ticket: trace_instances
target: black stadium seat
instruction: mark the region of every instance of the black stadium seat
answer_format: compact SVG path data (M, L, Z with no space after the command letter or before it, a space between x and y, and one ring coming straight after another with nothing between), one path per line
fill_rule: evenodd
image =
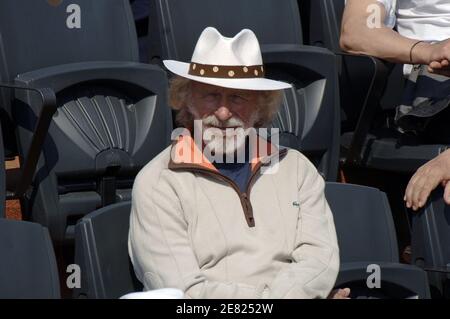
M106 207L89 214L80 220L76 226L76 242L75 263L79 265L84 276L82 277L81 288L74 291L74 297L79 298L99 299L110 298L118 298L130 292L142 291L143 287L136 277L130 260L128 254L128 237L129 223L131 208L131 202L123 202Z
M3 91L2 107L17 127L18 147L21 163L36 154L29 151L38 118L44 117L50 124L41 152L37 148L38 162L31 188L23 190L22 207L25 217L38 222L48 227L53 240L60 242L73 237L74 224L79 217L109 204L130 199L133 180L140 168L166 147L170 142L171 122L170 110L166 105L167 80L165 72L158 67L139 63L136 32L128 0L74 0L70 2L26 0L22 1L6 0L0 2L0 67L0 79L27 88L44 88L56 96L56 107L40 117L42 103L38 96L25 90ZM46 126L42 125L41 135L45 136Z
M395 109L400 103L405 81L403 77L403 65L393 65L372 57L343 54L339 47L340 31L342 16L345 5L345 0L302 0L311 2L310 44L327 47L341 56L340 84L341 88L341 104L343 108L343 127L342 146L346 164L357 165L390 171L408 173L412 172L428 161L447 149L449 145L423 144L420 139L402 138L392 126L392 120Z
M342 14L345 6L344 1L310 0L298 0L303 3L302 9L308 11L300 13L309 16L309 24L307 37L310 45L328 48L338 56L340 68L339 73L341 105L342 110L341 115L342 126L341 128L343 132L353 131L357 124L362 108L370 104L377 103L385 86L385 77L388 73L388 69L381 61L369 56L357 56L345 53L341 49L339 44Z
M412 213L412 232L411 236L412 242L412 263L425 269L428 273L433 295L442 298L450 298L450 207L443 201L443 189L439 188L433 192L426 206L419 212Z
M303 45L301 24L297 2L293 0L278 1L274 0L224 0L151 0L151 7L149 27L150 55L149 59L151 63L161 64L162 59L172 59L184 61L190 61L197 39L203 29L208 26L216 27L224 36L232 37L244 28L252 29L260 41L268 75L270 77L294 83L295 89L285 91L285 100L280 112L272 125L281 129L280 144L301 150L319 167L319 171L330 181L336 180L337 176L339 145L339 100L336 59L332 53L325 49Z
M55 256L51 240L47 229L38 224L34 223L10 220L0 218L0 299L49 299L60 298L60 290L58 274Z
M430 298L430 293L426 273L419 267L399 263L399 257L396 237L392 215L386 195L377 189L368 187L348 184L327 183L325 191L327 200L333 213L340 251L341 266L336 285L338 287L349 287L353 290L352 297L399 298L405 298L417 295L421 298ZM380 289L371 290L366 286L367 279L372 271L369 265L376 265L380 267Z

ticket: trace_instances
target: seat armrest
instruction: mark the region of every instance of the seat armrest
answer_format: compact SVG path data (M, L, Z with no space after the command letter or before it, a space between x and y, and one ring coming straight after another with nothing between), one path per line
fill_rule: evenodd
M341 58L340 76L341 94L341 104L344 108L352 104L357 104L361 111L352 112L352 114L358 114L353 136L351 143L345 158L345 163L352 165L359 165L362 159L362 151L363 147L379 106L379 102L385 90L390 71L389 67L386 63L379 59L374 57L361 55L356 55L345 53L337 53ZM369 70L369 77L366 71Z
M36 125L34 129L33 137L28 151L28 155L25 159L25 162L21 171L21 176L15 190L14 196L17 198L21 198L29 188L36 169L37 162L42 151L43 146L53 115L56 111L57 108L55 92L49 88L41 88L29 86L12 84L10 83L0 83L0 88L5 88L30 91L38 93L42 101L39 117Z
M349 263L342 263L335 286L344 287L344 286L353 282L362 282L366 283L368 278L371 274L367 267L372 264L380 266L380 280L386 282L402 287L418 295L422 299L426 299L430 298L430 291L426 272L418 267L411 265L387 262L353 262Z

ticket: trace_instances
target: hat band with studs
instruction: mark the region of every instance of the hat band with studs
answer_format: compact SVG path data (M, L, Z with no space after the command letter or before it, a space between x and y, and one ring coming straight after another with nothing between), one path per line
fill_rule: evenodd
M189 69L189 74L195 76L214 78L229 78L227 79L236 78L263 78L265 74L264 65L242 66L214 65L208 65L191 62Z

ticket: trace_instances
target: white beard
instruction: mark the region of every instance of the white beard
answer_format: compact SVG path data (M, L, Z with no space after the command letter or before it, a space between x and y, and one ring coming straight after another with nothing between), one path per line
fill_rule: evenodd
M243 128L231 129L227 129L224 133L222 130L214 128L209 128L204 131L203 138L205 146L209 148L210 152L216 156L233 156L237 152L243 152L245 149L245 143L247 134Z
M203 140L206 146L214 157L225 157L232 159L236 153L245 155L245 144L249 129L246 127L252 127L257 118L257 114L253 115L250 119L246 126L240 119L233 117L226 121L225 123L221 122L213 115L207 117L202 120L203 130Z

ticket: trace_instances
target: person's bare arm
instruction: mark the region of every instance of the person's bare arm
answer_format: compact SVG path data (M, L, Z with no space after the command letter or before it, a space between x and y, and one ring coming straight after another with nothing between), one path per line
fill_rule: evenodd
M424 43L423 42L415 46L412 52L412 62L410 58L411 47L419 40L404 37L395 31L384 25L385 18L387 13L384 6L375 0L348 0L345 9L342 22L340 45L343 50L353 54L374 56L391 62L400 63L426 64L437 71L448 66L448 60L450 60L450 40L434 44ZM368 10L374 5L379 7L380 11L380 23L379 27L371 27L368 22L373 14L374 10Z

